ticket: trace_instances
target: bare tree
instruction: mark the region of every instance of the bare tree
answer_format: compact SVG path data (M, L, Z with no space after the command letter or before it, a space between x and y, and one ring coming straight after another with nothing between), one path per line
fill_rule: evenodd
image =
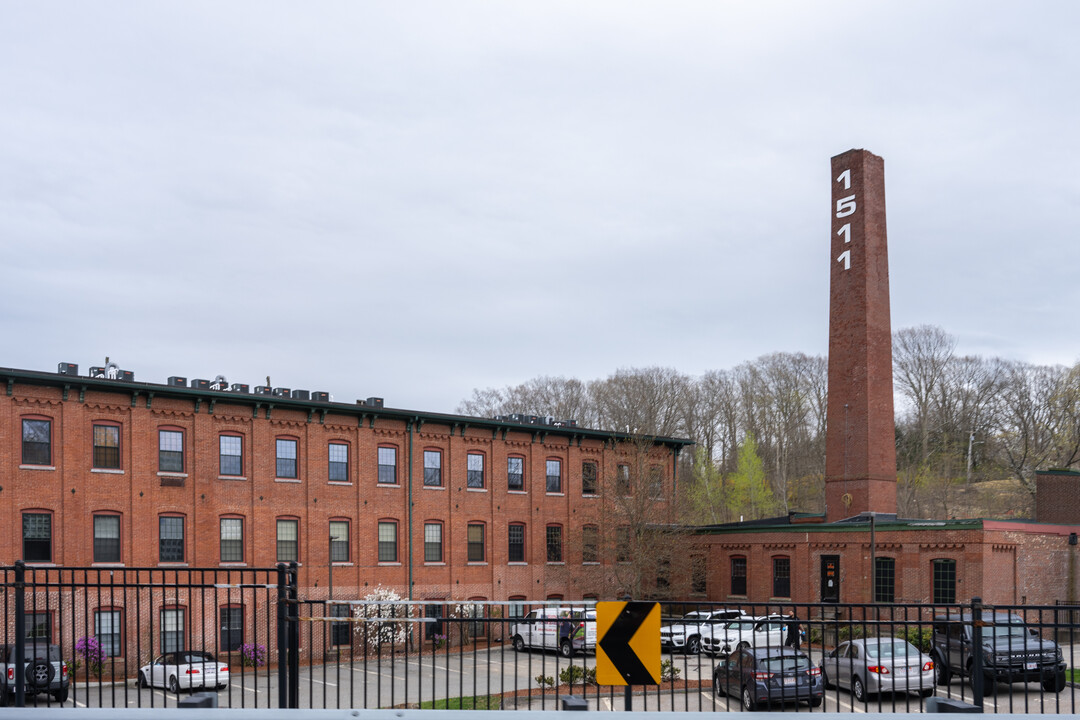
M903 329L895 333L893 341L893 365L896 390L910 403L920 441L920 463L930 455L929 444L933 403L954 351L955 339L939 327L924 325L917 327Z
M596 408L600 428L648 436L674 437L683 432L680 409L684 398L689 389L691 379L669 368L654 367L638 369L621 369L605 380L590 382L588 389Z

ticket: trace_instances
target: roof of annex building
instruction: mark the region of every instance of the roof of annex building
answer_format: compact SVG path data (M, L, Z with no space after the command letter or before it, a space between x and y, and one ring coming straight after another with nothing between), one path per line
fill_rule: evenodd
M210 411L218 404L251 406L253 418L262 409L296 410L308 413L308 422L324 420L327 414L354 416L359 424L373 426L376 419L395 420L415 424L435 424L446 425L463 434L469 427L492 431L493 437L513 432L531 433L534 440L550 437L566 437L572 442L587 439L615 442L648 442L678 451L694 442L688 439L627 433L586 428L548 418L532 416L501 416L494 419L384 407L381 399L358 400L352 404L323 399L299 399L286 395L256 394L245 391L220 390L102 377L94 377L0 367L0 387L11 397L15 383L61 388L65 401L72 397L82 402L87 391L101 391L129 396L132 408L141 403L150 408L156 398L184 398L195 402L196 413L204 402ZM312 393L328 397L327 393Z
M865 513L826 524L824 514L792 512L788 515L747 521L699 526L692 528L698 534L718 535L768 532L821 533L837 533L869 530L873 515L875 531L936 530L996 530L1059 534L1075 531L1075 526L1041 522L1029 519L958 518L942 519L922 519L900 518L890 513Z

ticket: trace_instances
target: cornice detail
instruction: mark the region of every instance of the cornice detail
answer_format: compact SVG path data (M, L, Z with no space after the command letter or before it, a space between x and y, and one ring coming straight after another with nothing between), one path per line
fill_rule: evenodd
M19 398L13 398L13 404L17 406L59 406L63 405L63 401L31 397L27 397Z

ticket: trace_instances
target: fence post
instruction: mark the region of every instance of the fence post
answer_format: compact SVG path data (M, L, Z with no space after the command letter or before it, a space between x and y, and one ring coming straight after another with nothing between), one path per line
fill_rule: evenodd
M25 666L26 662L25 643L25 578L26 570L24 562L20 559L15 562L15 663L14 672L15 694L15 707L25 707Z
M288 686L289 679L287 657L287 649L288 639L286 613L287 609L287 584L286 565L282 563L277 563L277 641L278 663L278 706L283 709L288 707Z
M979 713L984 711L984 686L982 625L982 602L980 597L973 597L971 605L972 613L972 675L971 680L972 684L973 704L979 708Z
M288 589L289 601L288 605L289 619L288 627L289 641L288 645L289 685L289 708L295 709L299 708L299 614L298 591L298 565L295 561L290 563L288 575L289 579Z

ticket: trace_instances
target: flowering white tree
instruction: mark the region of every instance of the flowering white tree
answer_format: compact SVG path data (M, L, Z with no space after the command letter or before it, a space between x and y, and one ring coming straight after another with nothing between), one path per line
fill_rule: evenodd
M405 618L411 615L410 608L395 590L379 585L363 598L365 604L355 606L354 616L358 618ZM383 644L404 645L408 634L408 623L382 620L374 620L370 622L360 622L355 625L354 632L363 635L369 648L376 650Z

